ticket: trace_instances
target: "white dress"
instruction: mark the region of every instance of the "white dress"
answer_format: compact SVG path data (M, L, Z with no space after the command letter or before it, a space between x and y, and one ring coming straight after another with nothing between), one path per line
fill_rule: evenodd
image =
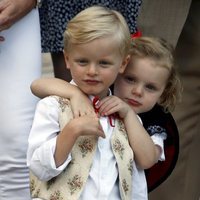
M0 32L0 35L5 37L5 41L0 43L0 123L0 153L1 151L0 160L0 200L30 200L29 191L29 172L26 163L26 157L28 136L30 131L37 99L31 94L30 85L33 80L40 77L41 73L41 53L40 34L38 10L34 9L32 11L7 30Z

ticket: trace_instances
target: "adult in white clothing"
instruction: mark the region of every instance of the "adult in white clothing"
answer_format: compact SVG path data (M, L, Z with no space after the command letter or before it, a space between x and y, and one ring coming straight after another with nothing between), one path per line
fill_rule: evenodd
M41 75L41 54L40 33L38 11L35 7L36 5L36 0L0 0L0 90L1 94L0 99L0 150L1 154L0 159L0 200L30 200L29 189L29 173L26 162L27 141L31 126L37 99L30 93L30 83Z

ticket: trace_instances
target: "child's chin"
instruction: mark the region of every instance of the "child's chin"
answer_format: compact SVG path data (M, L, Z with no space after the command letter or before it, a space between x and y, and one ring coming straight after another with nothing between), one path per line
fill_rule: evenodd
M141 108L135 107L131 106L133 107L132 108L136 114L139 114L144 112L140 109Z

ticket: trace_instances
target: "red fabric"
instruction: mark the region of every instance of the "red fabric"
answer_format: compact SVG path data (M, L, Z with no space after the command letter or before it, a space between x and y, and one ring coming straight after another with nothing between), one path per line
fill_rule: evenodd
M93 100L93 106L96 114L97 113L99 112L99 108L96 107L97 104L99 100L99 97L95 96ZM109 118L109 122L111 127L115 127L114 123L113 122L114 115L109 115L108 118Z
M140 37L142 36L142 32L138 30L138 31L133 34L131 34L131 38L135 38Z

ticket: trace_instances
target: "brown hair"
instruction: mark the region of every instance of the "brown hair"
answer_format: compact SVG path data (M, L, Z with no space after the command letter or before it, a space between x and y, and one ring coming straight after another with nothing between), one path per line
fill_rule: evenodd
M161 95L159 103L164 109L166 111L173 111L177 102L179 102L181 98L182 89L182 85L176 71L175 66L173 55L174 50L172 46L163 39L159 38L147 37L139 37L132 40L130 53L132 57L137 57L141 58L146 57L150 58L157 62L160 67L163 67L169 70L169 75L167 83L162 95Z

